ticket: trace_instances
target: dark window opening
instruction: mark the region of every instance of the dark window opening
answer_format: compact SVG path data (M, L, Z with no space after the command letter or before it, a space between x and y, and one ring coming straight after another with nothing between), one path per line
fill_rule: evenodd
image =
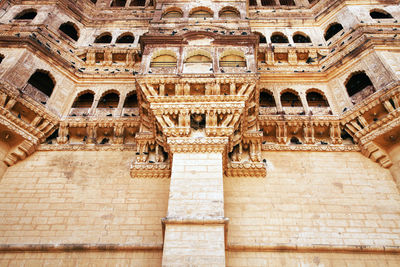
M306 98L307 98L307 102L310 107L329 107L329 105L327 101L322 94L321 94L317 92L308 92Z
M137 108L138 106L138 101L137 96L134 92L133 94L128 95L126 99L125 98L124 106L122 107L127 108Z
M257 6L257 1L255 0L249 0L249 5L252 6Z
M91 0L92 3L95 4L97 3L97 0Z
M283 107L302 107L302 104L300 99L299 96L291 92L286 92L281 95L281 103Z
M76 98L72 106L72 108L89 108L91 107L94 100L94 94L89 92L87 93L85 93Z
M297 34L293 36L293 39L294 43L311 43L311 39L307 36L301 34Z
M145 2L147 1L144 0L132 0L130 4L130 6L145 6Z
M68 36L72 39L76 41L79 39L79 34L77 30L77 27L71 22L67 22L60 25L59 30L66 34Z
M117 108L119 103L119 95L116 93L109 93L105 95L99 100L98 107L99 108Z
M258 32L255 32L255 34L259 36L259 43L267 43L266 37L262 34Z
M361 73L354 74L348 81L346 84L346 88L349 95L351 97L358 93L364 89L369 86L373 86L373 85L369 77L367 76L365 72L361 72Z
M275 100L272 94L268 92L261 92L260 95L260 106L263 107L275 107L276 105Z
M4 56L0 54L0 64L1 64L4 58Z
M125 7L126 3L126 0L115 0L111 3L111 7Z
M271 42L274 43L288 43L288 38L285 36L281 34L273 34L271 37Z
M261 2L262 6L272 6L276 5L275 0L262 0Z
M390 14L382 10L373 10L375 11L371 11L370 14L371 18L376 19L390 19L394 17Z
M124 35L123 35L117 38L116 43L123 43L130 44L134 42L134 36L130 34L126 34Z
M291 6L295 6L295 4L294 0L280 0L280 4L282 5Z
M102 34L95 39L94 43L111 43L112 39L112 38L111 34L107 33L103 34Z
M55 86L55 84L53 80L49 75L47 72L37 70L30 78L28 81L28 83L49 97L50 97L52 93Z
M343 26L341 24L337 23L330 25L326 32L324 38L325 36L325 40L329 40L330 39L335 35L342 30L343 30Z
M36 10L30 9L29 9L21 12L13 18L16 20L32 20L36 17L37 13Z

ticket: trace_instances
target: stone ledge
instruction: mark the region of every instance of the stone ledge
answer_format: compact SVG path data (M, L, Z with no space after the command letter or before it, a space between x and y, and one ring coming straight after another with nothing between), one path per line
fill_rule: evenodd
M0 244L0 252L54 252L89 251L123 251L162 250L163 246L162 244L107 244L85 243L80 244L79 243L75 244Z
M320 244L294 244L290 243L274 244L263 244L251 245L235 244L227 244L227 251L241 251L264 252L317 252L321 253L325 252L330 253L347 253L351 252L356 253L385 253L400 254L400 246L381 246L359 245L342 245Z

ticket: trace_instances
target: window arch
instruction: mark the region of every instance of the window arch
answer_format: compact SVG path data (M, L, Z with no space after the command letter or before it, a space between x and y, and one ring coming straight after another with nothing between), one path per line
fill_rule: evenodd
M260 44L265 43L267 43L266 37L261 33L259 32L255 32L253 33L259 36L259 42Z
M36 17L37 13L37 10L33 9L26 9L19 13L13 18L16 20L32 20Z
M306 96L307 102L310 107L329 107L329 104L324 94L318 90L316 89L311 89L307 91Z
M337 34L338 33L343 30L343 26L339 23L334 23L330 25L326 31L324 36L326 41L327 41Z
M202 50L197 50L189 52L185 59L184 63L212 63L212 59L211 55L208 51Z
M259 102L261 107L275 107L276 105L275 100L273 95L270 91L266 90L268 91L262 91L260 94L260 98Z
M121 34L118 38L117 37L116 43L131 44L133 43L135 39L133 34L129 32Z
M189 16L191 18L211 18L213 17L213 13L211 9L204 7L197 7L199 8L195 8L190 11Z
M183 17L183 13L181 9L176 7L172 7L174 8L170 8L165 11L162 16L164 18L181 18Z
M246 67L247 65L245 57L243 52L235 50L227 50L222 53L222 54L219 61L220 67Z
M136 92L130 92L127 96L124 102L123 108L137 108L138 106L138 100Z
M371 81L367 74L363 71L359 72L356 72L350 75L345 84L348 94L354 101L358 102L358 101L363 99L373 93L375 90Z
M68 36L75 41L77 41L79 38L79 33L78 28L74 23L70 22L67 22L60 25L59 30Z
M89 108L92 106L94 99L94 92L89 90L81 92L80 92L77 97L76 97L72 106L72 108Z
M236 8L232 7L225 7L221 9L219 13L219 18L240 18L240 13Z
M289 42L287 37L282 33L278 32L271 34L271 42L274 43L287 43Z
M390 19L394 17L389 13L381 9L373 9L375 10L371 10L370 13L371 18L376 19Z
M111 43L112 39L112 37L111 33L107 32L106 32L104 33L103 33L96 37L95 41L93 42L96 43Z
M113 0L111 4L111 7L125 7L126 3L126 0Z
M119 103L119 97L120 99L119 92L112 90L104 93L100 99L97 107L100 108L117 108Z
M293 42L296 43L311 43L311 39L306 34L302 33L295 33L293 36Z
M290 90L286 90L281 93L281 103L283 107L302 107L302 104L299 96L297 92L294 91L289 89Z
M177 63L177 58L174 52L169 50L162 50L155 52L151 60L150 67L176 67Z
M28 81L28 85L29 84L46 95L46 96L50 97L52 93L55 86L55 82L54 80L48 71L42 70L36 70L31 76Z

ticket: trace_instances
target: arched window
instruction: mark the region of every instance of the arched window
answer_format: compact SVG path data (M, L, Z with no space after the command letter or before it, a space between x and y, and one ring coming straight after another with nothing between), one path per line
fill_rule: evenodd
M72 108L89 108L92 106L94 99L94 93L90 91L91 92L83 92L78 95L74 102L72 106Z
M175 55L172 51L164 50L163 50L156 52L150 64L150 67L154 68L159 67L176 67L177 63L177 59Z
M330 39L335 35L341 31L343 30L343 26L341 24L337 23L334 23L330 25L326 31L325 36L324 35L326 41Z
M189 57L185 60L185 63L212 63L212 58L206 55L198 54L196 54Z
M261 2L262 6L272 6L276 5L275 0L262 0Z
M67 22L60 25L59 30L61 31L72 39L76 41L79 39L78 27L73 23L71 22Z
M21 12L14 17L15 20L32 20L36 17L37 13L38 12L34 9L26 9Z
M353 73L347 81L345 85L348 93L351 98L356 102L363 99L373 93L375 90L372 83L370 79L365 72L355 72L357 73Z
M295 6L295 4L294 0L281 0L279 1L281 5L290 6Z
M138 103L137 94L134 92L130 92L132 93L129 93L125 100L123 107L124 108L136 108L138 107Z
M240 13L236 8L232 7L224 7L219 13L219 17L222 18L240 18Z
M190 18L211 18L213 17L213 13L210 9L203 7L201 8L196 8L191 11L189 15Z
M259 102L261 107L275 107L276 105L275 100L273 94L267 91L260 93L260 98Z
M237 55L228 55L223 57L222 57L220 61L220 66L223 67L246 67L246 61L244 57Z
M328 101L326 100L325 96L321 93L311 89L311 90L308 91L306 96L307 102L310 107L329 107Z
M311 42L310 38L306 35L302 33L295 33L297 34L293 35L293 39L294 43L311 43Z
M132 0L130 4L130 6L145 6L145 2L147 1L144 0ZM150 1L149 6L150 6L154 5L152 3L152 1Z
M370 13L371 18L376 19L390 19L394 17L389 13L383 10L379 9L374 9L376 10L372 10Z
M288 43L288 39L284 34L280 33L273 33L271 37L271 42L274 43Z
M281 94L281 103L283 107L302 107L302 104L298 94L290 91L286 91Z
M111 4L111 7L125 7L126 3L126 0L113 0Z
M182 18L183 16L183 12L178 8L171 8L167 10L166 10L162 17L165 18Z
M260 44L265 43L267 43L266 37L261 33L257 32L254 32L255 34L259 36L259 42Z
M28 81L28 85L29 84L46 95L46 96L50 97L52 93L55 86L55 83L48 71L40 70L36 70L34 74L33 73Z
M117 92L111 91L113 92L105 93L100 99L97 107L100 108L117 108L119 103L119 95Z
M133 43L135 39L132 33L125 33L121 35L117 38L116 43L120 43L131 44Z
M112 39L111 33L105 32L107 33L103 33L96 37L95 41L93 42L96 43L111 43Z

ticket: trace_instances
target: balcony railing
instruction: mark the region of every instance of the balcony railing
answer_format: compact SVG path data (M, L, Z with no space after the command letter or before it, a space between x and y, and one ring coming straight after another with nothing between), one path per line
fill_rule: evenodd
M28 95L34 99L35 100L43 104L46 104L49 98L48 96L32 85L28 83L25 86L22 90L22 92Z
M246 61L220 61L220 67L246 67Z
M178 66L176 62L151 62L150 65L151 68L155 68L168 67L170 68Z

